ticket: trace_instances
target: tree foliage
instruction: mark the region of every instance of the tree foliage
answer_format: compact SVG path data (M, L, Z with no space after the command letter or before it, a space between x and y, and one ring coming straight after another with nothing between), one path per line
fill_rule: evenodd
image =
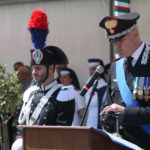
M14 115L18 108L20 108L20 107L22 103L22 97L23 95L21 91L21 86L18 82L17 74L13 72L10 73L6 71L6 65L2 65L1 67L0 65L0 116L3 122L7 120Z

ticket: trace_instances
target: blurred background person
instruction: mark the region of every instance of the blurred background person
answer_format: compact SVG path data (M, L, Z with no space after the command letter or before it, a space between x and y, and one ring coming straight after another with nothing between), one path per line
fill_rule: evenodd
M15 72L18 71L18 68L25 65L24 64L24 63L20 61L18 61L14 63L13 68Z
M60 80L61 76L60 72L62 68L67 68L67 64L57 64L56 67L57 78L56 78L58 83L60 83Z
M105 69L104 76L105 81L107 82L108 76L108 71L109 73L111 63L109 63L105 65Z
M98 80L97 89L94 93L89 106L88 111L87 117L86 126L90 126L96 128L100 128L100 116L99 114L101 110L103 107L105 100L106 94L105 90L106 91L107 84L105 80L104 79L104 73L103 73L96 79ZM97 66L99 66L99 65L103 67L104 70L104 64L102 60L95 58L90 58L92 59L88 59L89 71L90 76L92 76L96 70ZM88 104L90 96L91 96L92 88L92 86L87 92L85 95L85 99L86 105Z
M63 84L64 85L63 90L64 91L62 96L62 97L66 97L66 100L68 96L71 99L75 99L75 109L74 118L72 124L72 126L79 126L80 124L80 120L84 112L85 108L85 102L83 97L81 96L80 95L80 86L77 76L73 70L69 68L61 68L60 74L61 76L60 80L61 84Z
M29 86L30 88L30 86L32 82L32 75L30 67L26 66L22 66L18 68L18 73L17 74L19 82L22 86L22 92L24 92Z

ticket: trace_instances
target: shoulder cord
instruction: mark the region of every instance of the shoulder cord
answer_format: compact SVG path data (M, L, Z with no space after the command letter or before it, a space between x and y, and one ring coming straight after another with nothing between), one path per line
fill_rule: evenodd
M57 84L51 88L44 97L43 95L42 98L41 98L39 103L35 109L29 121L29 117L27 118L26 119L26 123L27 125L31 125L35 123L37 120L42 110L48 101L51 96L56 90L62 86L63 85Z
M28 102L24 102L20 113L19 118L18 120L19 124L23 124L25 120L28 113L30 112L32 99L34 98L34 94L29 100Z

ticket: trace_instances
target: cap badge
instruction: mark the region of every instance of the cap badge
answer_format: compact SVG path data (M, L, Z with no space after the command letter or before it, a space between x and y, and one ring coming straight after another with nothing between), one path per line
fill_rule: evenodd
M34 50L32 53L32 57L35 62L37 65L40 64L43 58L43 54L41 50Z
M115 32L114 28L118 25L118 20L116 19L107 19L105 22L105 26L109 31L111 34L114 34Z

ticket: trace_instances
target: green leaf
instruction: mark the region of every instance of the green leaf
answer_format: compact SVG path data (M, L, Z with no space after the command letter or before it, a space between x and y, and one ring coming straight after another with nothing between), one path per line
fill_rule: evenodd
M6 65L2 65L1 67L0 65L0 116L2 119L2 121L8 120L9 118L13 116L18 108L21 107L22 103L23 92L22 94L21 90L21 86L18 82L18 78L16 73L12 72L7 72L6 69Z

